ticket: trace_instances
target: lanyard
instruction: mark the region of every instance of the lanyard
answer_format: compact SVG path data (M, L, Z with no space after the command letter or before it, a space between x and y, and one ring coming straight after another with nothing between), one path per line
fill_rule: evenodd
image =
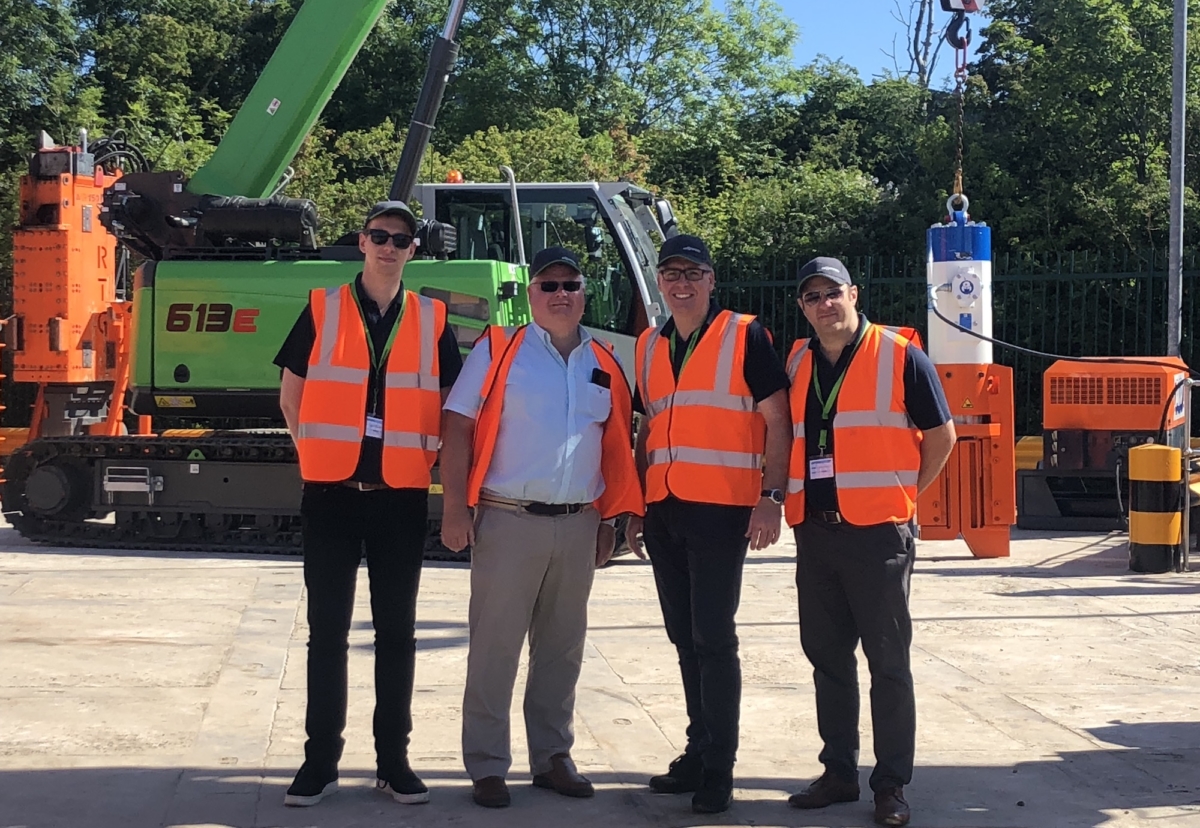
M818 401L821 405L822 427L819 433L818 446L821 455L825 455L828 445L828 439L831 413L835 405L843 383L858 347L864 337L866 325L860 324L859 332L852 346L850 354L844 367L831 388L827 399L821 388L818 366L816 362L816 357L814 353L813 378L813 387Z
M376 377L373 399L371 401L370 414L375 415L378 411L378 404L382 382L379 374L386 363L405 312L407 308L404 289L402 284L398 297L400 304L400 308L381 353L376 352L375 343L357 289L352 287L352 293L363 324L371 360L372 370Z
M701 339L701 329L697 329L688 337L686 349L679 369L680 373ZM672 335L669 341L670 357L673 366L675 361L676 347L679 337L677 329L672 331Z

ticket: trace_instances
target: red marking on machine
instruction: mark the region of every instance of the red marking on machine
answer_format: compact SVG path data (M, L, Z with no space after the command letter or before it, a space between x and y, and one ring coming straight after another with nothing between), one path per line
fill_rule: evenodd
M189 332L206 333L257 333L257 318L260 313L260 308L241 308L235 310L230 303L204 303L197 305L190 303L174 303L168 306L165 322L165 331L173 333Z

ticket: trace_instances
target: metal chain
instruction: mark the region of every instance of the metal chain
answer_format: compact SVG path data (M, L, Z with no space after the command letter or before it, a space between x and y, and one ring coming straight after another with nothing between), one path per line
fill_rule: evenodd
M966 63L967 59L966 48L955 49L955 94L957 109L956 136L956 151L953 192L953 196L963 196L963 166L965 109L964 102L967 73Z

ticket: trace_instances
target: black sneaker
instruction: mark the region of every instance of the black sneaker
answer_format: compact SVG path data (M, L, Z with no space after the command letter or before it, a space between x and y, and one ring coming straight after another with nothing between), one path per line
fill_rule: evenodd
M733 786L732 773L727 771L705 771L701 785L693 795L692 808L694 812L712 814L724 812L729 808L733 800Z
M429 802L429 792L427 787L406 764L399 772L391 774L386 778L382 777L378 778L376 784L378 790L389 795L396 801L403 804L421 804Z
M668 794L689 793L697 791L703 780L703 766L701 756L697 753L684 753L671 763L666 774L652 777L649 781L649 787L656 793Z
M336 792L338 787L338 779L336 770L318 770L306 762L302 765L285 795L284 805L295 807L307 807L316 805L326 797Z

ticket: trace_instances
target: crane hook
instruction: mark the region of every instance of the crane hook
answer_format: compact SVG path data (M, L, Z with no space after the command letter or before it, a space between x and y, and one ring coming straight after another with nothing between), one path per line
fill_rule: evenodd
M945 28L945 40L953 49L961 51L966 49L971 39L971 27L965 11L958 10L953 13L952 18ZM965 34L959 33L965 25Z

